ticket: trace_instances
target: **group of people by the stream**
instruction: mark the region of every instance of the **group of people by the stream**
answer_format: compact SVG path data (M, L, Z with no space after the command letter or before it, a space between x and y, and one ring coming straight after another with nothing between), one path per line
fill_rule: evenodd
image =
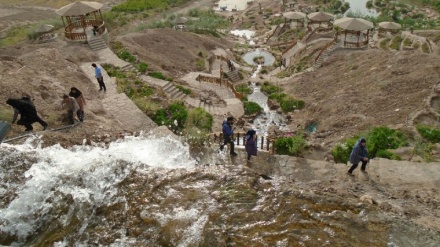
M33 131L32 123L38 122L43 128L43 130L47 130L49 126L38 114L36 108L29 95L25 94L19 99L10 98L5 102L9 105L13 107L14 111L12 122L25 127L25 131ZM68 123L72 125L75 124L75 120L82 122L84 121L84 110L86 103L86 101L82 93L79 89L75 87L71 87L70 93L62 95L61 108L67 110L67 115ZM95 78L97 79L100 89L99 91L105 90L103 91L106 92L106 87L103 78L102 72L100 67L93 62L92 66L95 70ZM18 115L20 115L20 118L17 122ZM76 115L77 119L74 119Z

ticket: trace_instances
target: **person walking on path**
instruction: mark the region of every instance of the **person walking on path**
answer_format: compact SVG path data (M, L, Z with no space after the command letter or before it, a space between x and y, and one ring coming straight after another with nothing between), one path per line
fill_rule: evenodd
M75 98L79 106L79 110L77 112L77 116L80 122L83 122L84 120L84 107L86 104L85 98L83 96L82 92L75 87L71 87L71 92L70 90L69 96Z
M106 92L106 88L103 77L102 72L102 70L100 66L98 66L94 63L92 63L92 67L96 68L95 69L95 79L96 77L100 87L100 89L99 91L105 90L103 91Z
M353 148L353 149L350 155L350 161L353 165L351 167L348 171L348 175L355 176L351 173L358 167L359 162L362 162L361 171L366 173L366 166L368 162L368 157L367 159L368 151L366 147L366 139L364 138L360 138Z
M69 123L70 124L74 124L75 122L74 115L80 108L75 98L71 97L66 94L64 94L63 97L62 105L63 109L67 108L67 112Z
M255 156L257 156L257 140L256 131L252 129L246 133L246 142L245 147L247 154L247 160L250 161L252 155Z
M26 127L25 131L30 131L34 130L32 125L34 122L38 122L43 126L43 130L47 130L48 124L39 117L37 113L36 109L34 105L29 97L23 97L20 99L9 99L5 102L10 105L14 108L14 115L12 121L14 124L18 116L18 114L20 114L20 118L17 122L18 125L22 125Z
M234 119L232 116L229 116L226 121L224 121L222 126L223 138L223 143L220 147L220 150L223 151L224 146L228 144L230 144L230 154L233 156L237 156L237 153L234 152L233 130L233 128L232 127Z

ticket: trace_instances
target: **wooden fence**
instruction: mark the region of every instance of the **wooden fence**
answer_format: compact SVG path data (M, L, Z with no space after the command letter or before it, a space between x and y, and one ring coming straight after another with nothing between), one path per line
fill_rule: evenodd
M237 91L233 85L229 80L216 77L206 76L199 74L199 75L196 79L197 81L202 82L206 82L216 84L220 86L225 86L229 88L234 94L234 96L240 100L242 100L243 96L241 93L237 92Z
M77 21L71 23L65 27L65 37L71 40L87 40L87 36L85 32L84 33L83 25L82 21ZM85 23L85 27L92 27L96 26L97 28L97 32L100 36L101 35L105 32L105 22L101 20L98 20L95 19L91 20L85 20L84 25Z
M275 143L276 139L275 138L267 137L262 136L260 137L257 136L258 143L258 147L260 150L264 150L269 152L272 154L276 154ZM236 146L245 146L246 144L246 133L242 132L237 132L239 133L234 133L233 139ZM223 133L214 133L210 135L212 141L215 143L223 144Z

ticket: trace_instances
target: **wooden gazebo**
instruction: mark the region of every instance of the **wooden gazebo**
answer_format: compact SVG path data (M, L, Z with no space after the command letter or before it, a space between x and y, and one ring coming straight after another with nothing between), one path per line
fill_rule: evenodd
M92 2L78 1L65 6L57 10L56 13L61 16L63 23L65 31L65 38L72 40L87 40L87 30L89 30L89 33L95 33L99 36L105 32L105 24L103 20L101 10L100 10L103 6L103 4L96 2Z
M306 19L306 14L301 12L294 12L291 11L283 13L283 15L285 18L285 23L289 22L287 21L288 19L290 23L293 19L296 23L296 27L304 27L305 17Z
M321 24L326 24L327 28L332 28L332 21L334 20L334 16L332 14L320 11L321 12L315 12L308 15L307 16L308 20L309 18L308 25L309 26L316 24L319 24L318 28L322 27L321 26Z
M401 25L397 23L393 22L382 22L378 24L379 27L378 32L379 30L379 34L387 33L388 32L392 34L394 34L399 33L401 29Z
M337 27L342 28L345 35L344 42L344 46L362 47L368 45L369 41L369 30L375 26L372 22L359 18L355 18L343 17L345 18L338 19L333 23ZM347 34L349 34L349 38L347 41ZM350 38L354 36L358 38ZM363 32L366 31L366 33Z

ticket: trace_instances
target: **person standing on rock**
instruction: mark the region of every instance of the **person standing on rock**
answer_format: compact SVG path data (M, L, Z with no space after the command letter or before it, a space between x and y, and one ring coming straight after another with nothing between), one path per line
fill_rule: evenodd
M246 133L246 142L245 147L247 154L247 160L250 161L252 155L255 156L257 156L257 140L256 131L252 129Z
M98 66L94 63L92 63L92 67L96 68L95 69L95 78L96 78L98 82L100 87L100 89L99 91L105 90L103 91L106 92L106 88L103 77L102 72L102 71L101 67Z
M70 124L74 124L75 122L74 115L80 108L75 98L71 97L66 94L64 94L63 97L62 105L63 109L67 108L67 112L69 123Z
M233 128L232 127L234 119L232 116L229 116L226 121L224 121L222 126L223 138L223 144L220 146L220 150L223 151L224 146L228 144L230 144L230 152L231 156L237 156L237 153L234 152L233 130Z
M350 161L353 165L351 167L348 171L348 175L353 176L355 176L351 173L356 169L360 161L361 163L362 161L361 171L365 173L366 173L366 166L368 162L368 157L367 159L368 152L366 146L366 139L364 138L360 138L353 148L353 149L350 155Z
M80 122L83 122L84 120L84 107L86 104L86 102L80 90L79 90L75 87L71 87L71 92L70 90L69 96L75 98L79 106L79 110L77 112L77 116Z
M39 117L37 113L36 109L34 105L29 97L25 96L20 99L9 99L5 102L14 108L14 115L12 121L14 124L18 116L18 114L20 114L20 118L17 122L18 125L23 125L26 127L25 131L30 131L34 130L32 125L34 122L38 122L43 126L43 130L47 130L48 124Z

